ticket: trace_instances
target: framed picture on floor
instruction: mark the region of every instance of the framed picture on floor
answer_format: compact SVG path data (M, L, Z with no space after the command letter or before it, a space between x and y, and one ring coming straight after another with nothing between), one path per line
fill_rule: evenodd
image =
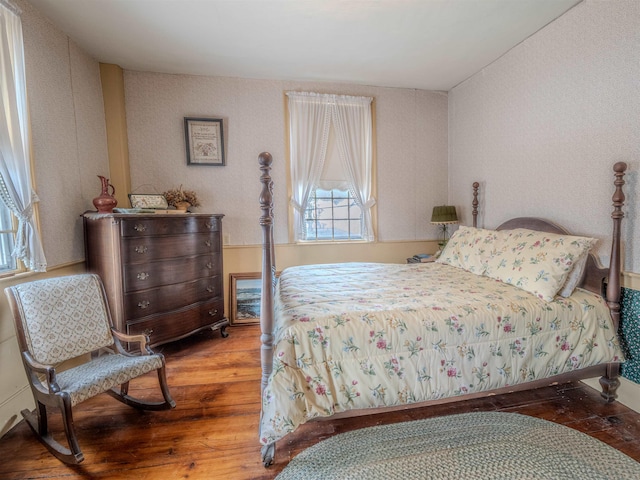
M230 313L230 321L231 325L253 324L258 324L260 320L260 308L262 281L260 272L254 272L250 273L230 273L229 289L230 297L229 301Z
M261 288L261 273L243 273L233 274L230 274L230 322L232 325L245 324L255 324L259 323L260 315Z

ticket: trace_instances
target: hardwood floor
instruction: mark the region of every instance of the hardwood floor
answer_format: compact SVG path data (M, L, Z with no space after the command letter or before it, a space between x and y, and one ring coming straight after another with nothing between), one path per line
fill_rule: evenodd
M579 383L381 415L311 423L305 425L278 445L275 464L267 470L261 464L257 434L259 413L260 368L259 329L256 325L228 328L230 336L225 339L210 331L155 349L166 355L168 380L178 407L171 411L141 413L103 394L79 405L74 412L75 425L86 460L78 466L66 466L49 454L22 421L0 440L0 478L4 480L17 479L78 479L93 478L153 480L190 479L272 479L302 450L333 434L368 426L469 411L504 411L521 413L567 425L602 440L640 462L640 415L618 403L605 405L597 392ZM129 392L146 396L159 395L156 377L149 375L132 384ZM60 427L57 415L53 417L53 429Z

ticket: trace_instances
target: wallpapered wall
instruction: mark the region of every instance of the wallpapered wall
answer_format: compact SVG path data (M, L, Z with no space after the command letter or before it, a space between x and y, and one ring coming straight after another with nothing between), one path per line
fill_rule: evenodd
M605 264L609 261L613 181L612 165L618 161L627 161L625 218L622 227L625 256L623 270L640 273L640 222L638 176L640 147L640 95L637 88L640 75L640 3L636 0L586 0L513 49L501 58L449 92L449 149L451 196L458 205L467 205L469 197L465 187L472 180L481 181L481 225L492 227L515 215L540 216L556 221L576 233L589 234L599 238L598 253ZM622 311L623 340L630 360L623 368L624 376L640 383L640 292L624 288Z
M260 188L257 158L260 152L269 151L274 157L272 177L275 183L276 243L287 243L287 192L285 168L285 107L284 92L291 90L370 96L375 98L376 131L378 239L384 241L438 238L437 228L429 224L432 206L447 202L447 97L445 93L354 85L178 75L125 71L125 94L132 190L141 193L161 192L180 183L202 196L200 211L224 213L224 231L231 245L261 244L261 235L257 220L260 214L258 203ZM183 126L184 116L224 118L227 166L186 166Z
M481 206L484 213L481 224L490 228L515 215L542 216L564 225L573 232L594 235L599 238L598 253L608 264L613 188L612 164L624 160L630 167L627 176L625 218L622 229L625 248L625 271L640 272L640 236L638 169L640 165L640 95L638 89L640 74L640 3L636 0L585 0L472 77L449 92L449 167L450 195L457 205L467 205L470 197L465 186L475 179L481 182Z
M17 1L17 6L23 10L22 18L27 84L37 191L40 199L39 209L45 255L50 267L84 259L82 224L80 213L93 208L92 199L100 193L100 181L96 175L109 175L109 170L104 111L98 61L89 56L26 1Z

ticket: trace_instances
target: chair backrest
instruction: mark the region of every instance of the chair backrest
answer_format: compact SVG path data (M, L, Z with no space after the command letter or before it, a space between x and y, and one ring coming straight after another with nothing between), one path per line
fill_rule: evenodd
M110 329L111 323L103 286L99 277L94 274L82 274L32 281L7 288L6 291L16 324L19 342L22 349L27 349L36 361L46 364L55 364L113 344L113 337Z

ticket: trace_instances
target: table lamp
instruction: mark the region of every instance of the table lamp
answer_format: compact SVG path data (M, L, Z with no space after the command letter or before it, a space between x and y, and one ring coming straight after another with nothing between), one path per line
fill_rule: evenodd
M457 224L458 220L455 206L437 206L433 208L432 216L430 223L433 224L439 225L442 231L442 240L439 244L441 249L445 246L448 240L448 224Z

